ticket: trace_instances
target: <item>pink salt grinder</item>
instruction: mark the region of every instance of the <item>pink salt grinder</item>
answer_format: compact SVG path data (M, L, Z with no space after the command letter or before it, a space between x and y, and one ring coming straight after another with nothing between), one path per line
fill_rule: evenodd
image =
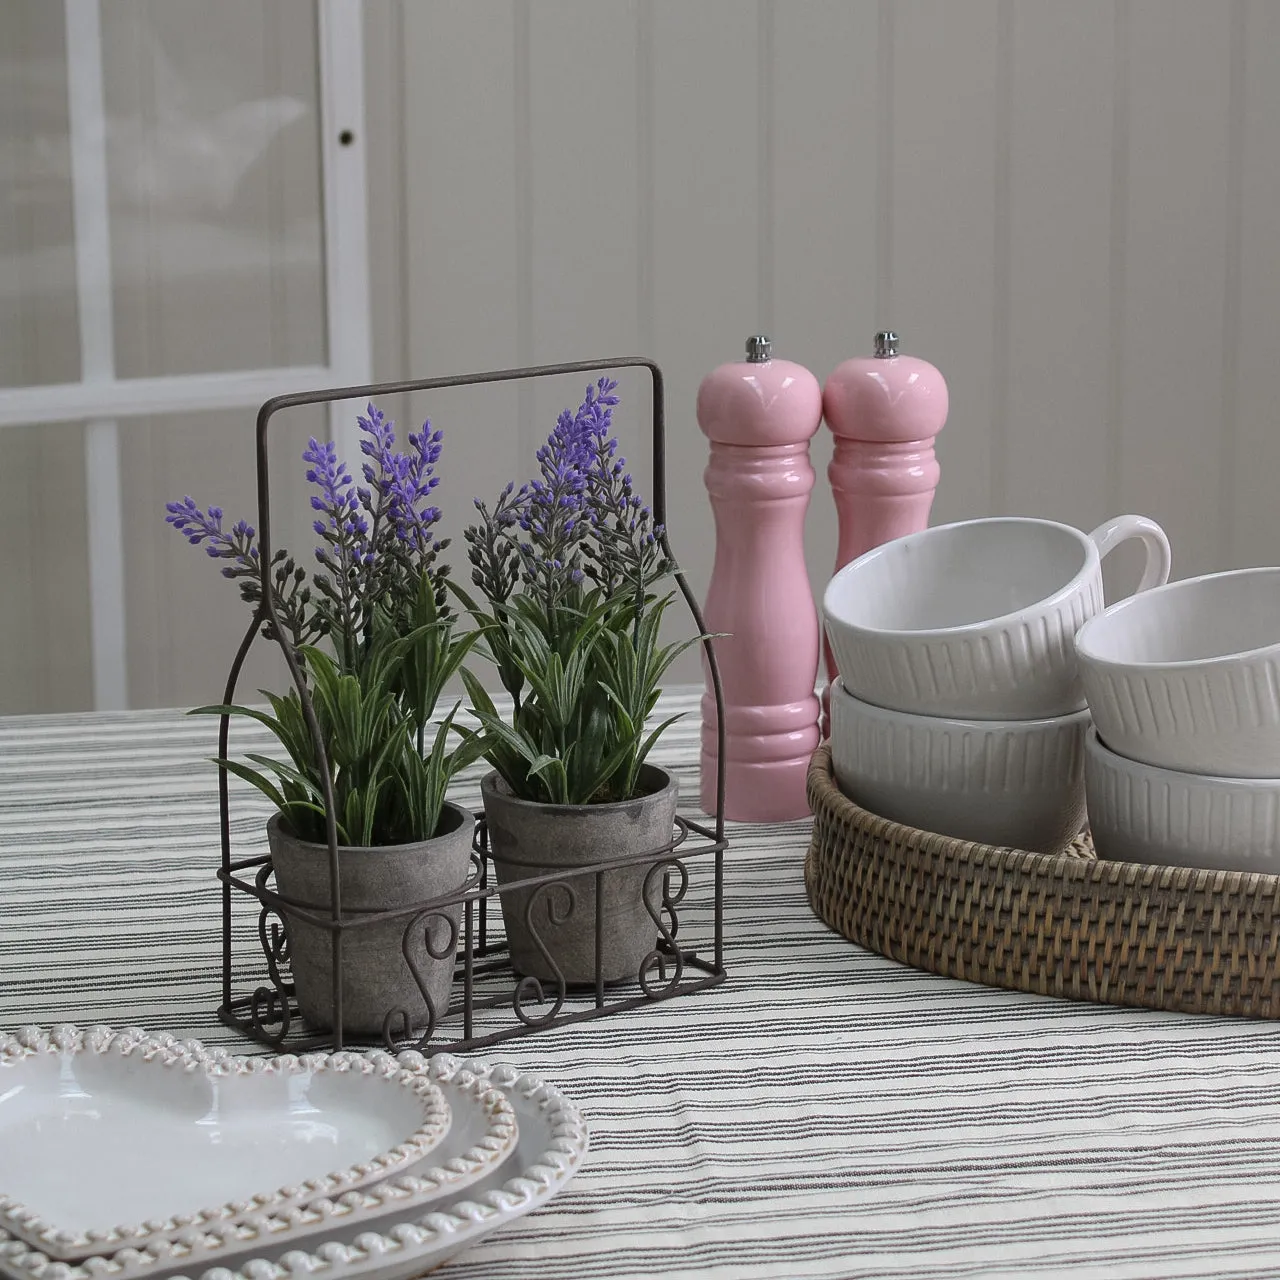
M947 420L949 401L947 386L938 368L923 359L900 355L897 333L881 331L874 336L874 357L855 357L840 364L827 379L823 391L823 414L836 439L828 473L839 518L836 570L880 544L926 528L940 473L933 442ZM830 681L838 675L829 646L824 642L826 669ZM829 685L823 694L823 736L829 728Z
M805 782L810 757L819 740L819 702L814 692L820 653L820 628L804 557L804 520L815 478L808 447L821 422L821 390L815 375L796 363L772 359L770 339L758 335L747 340L745 362L723 364L702 380L697 397L697 420L710 442L710 458L704 476L715 518L715 557L703 615L709 632L726 634L714 641L722 682L725 722L725 818L744 821L782 821L808 816ZM705 691L702 699L701 804L705 812L715 814L717 775L717 709L704 657Z

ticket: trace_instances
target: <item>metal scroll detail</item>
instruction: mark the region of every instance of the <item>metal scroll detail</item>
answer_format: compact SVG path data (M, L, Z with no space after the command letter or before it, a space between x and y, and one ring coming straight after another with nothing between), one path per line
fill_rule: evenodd
M281 990L285 990L286 982L281 973L282 966L287 966L289 958L289 949L287 925L279 911L273 905L264 905L260 911L258 925L259 938L263 951L272 985Z
M287 1040L292 1020L290 999L285 993L274 987L260 986L254 991L250 1001L250 1026L253 1037L270 1048L282 1048Z
M679 985L684 973L684 957L676 941L679 924L677 908L688 892L690 880L688 869L681 859L672 857L652 865L646 876L643 889L645 906L660 935L659 946L645 956L638 973L638 982L645 995L651 999L657 999L669 994ZM656 907L653 898L660 879L661 883L661 899ZM656 986L651 982L650 973L656 967L660 984ZM672 977L666 980L666 962L672 962ZM672 891L672 875L678 876L678 888Z
M527 1011L530 1004L542 1004L547 1001L543 982L535 976L525 975L516 985L512 998L512 1009L519 1020L528 1028L535 1029L553 1021L563 1006L567 992L567 983L564 974L539 930L535 915L540 904L545 904L545 922L554 928L566 924L575 913L578 903L578 895L572 885L565 881L553 881L542 885L531 894L524 908L524 923L530 938L549 972L557 995L550 1010L537 1018ZM563 905L557 911L557 901Z
M727 840L720 815L710 825L678 817L672 840L664 846L620 861L603 850L599 861L551 876L532 875L499 886L491 868L483 817L478 815L472 878L453 900L403 904L371 916L342 910L333 796L325 794L330 883L329 909L289 900L272 888L269 856L232 857L229 772L219 767L222 932L220 1020L273 1051L344 1047L341 961L356 930L393 922L404 930L403 956L423 997L427 1020L405 1008L388 1010L379 1039L386 1047L465 1053L539 1030L608 1015L715 986L726 978L723 957L723 863ZM328 757L307 685L277 623L266 577L272 556L268 431L279 413L289 409L441 389L635 368L648 372L652 385L652 510L656 525L667 526L664 380L658 365L643 357L625 357L307 392L268 399L257 415L258 534L263 576L263 600L234 657L221 703L233 705L239 676L250 646L263 640L280 646L325 778ZM605 925L595 911L596 979L593 991L571 992L546 932L578 913L589 885L607 871L627 864L644 869L644 906L655 926L657 943L630 980L606 987L600 968ZM296 916L334 938L334 1029L322 1032L306 1025L298 1010L290 969L288 921ZM716 656L695 598L664 532L660 542L702 642L717 711L717 813L723 813L725 744L722 688ZM542 978L514 974L506 943L489 907L495 898L513 907L520 901L533 943L543 961ZM246 966L236 953L250 932L234 907L245 899L256 900L256 961L263 975L244 995L234 989ZM443 964L456 953L452 995L442 1008L430 994L422 956ZM219 719L218 758L229 760L230 715ZM690 945L689 921L697 923L699 945Z
M459 939L458 921L445 909L432 907L417 912L406 928L402 940L402 953L424 1002L427 1016L414 1047L421 1051L429 1046L442 1016L431 993L428 975L424 973L417 954L416 940L421 937L423 950L430 961L452 961L456 955ZM382 1034L385 1047L392 1050L414 1036L414 1021L408 1010L401 1007L389 1010L383 1020ZM433 924L443 926L443 937L440 928L433 929Z
M264 903L258 914L258 934L268 973L269 985L259 986L252 995L249 1008L250 1019L257 1035L263 1042L276 1046L283 1044L288 1035L293 1017L291 1006L293 987L283 976L282 967L287 965L289 952L287 925L283 916L274 905ZM259 889L264 888L271 867L265 866L259 870L256 882Z

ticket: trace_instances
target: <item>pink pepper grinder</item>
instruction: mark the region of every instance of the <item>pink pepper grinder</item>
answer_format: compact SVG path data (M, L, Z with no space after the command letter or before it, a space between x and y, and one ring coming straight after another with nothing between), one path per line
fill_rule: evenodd
M949 404L947 384L937 368L925 360L899 354L899 337L891 330L875 334L874 357L855 357L840 364L827 379L823 391L823 414L835 437L834 454L827 470L839 518L836 570L880 544L926 528L940 473L933 441L946 422ZM829 646L824 645L827 674L832 681L838 675ZM828 728L829 687L823 693L823 727Z
M759 335L746 341L746 361L721 365L700 383L696 419L712 445L704 477L715 517L716 547L703 618L710 633L726 633L714 641L723 689L725 721L725 818L746 821L784 821L808 815L804 784L810 757L819 742L819 703L814 691L820 654L820 628L804 557L803 524L815 478L808 447L821 422L821 390L815 375L796 363L772 359L770 339ZM715 813L717 773L717 709L704 659L706 690L702 699L701 804L705 812Z

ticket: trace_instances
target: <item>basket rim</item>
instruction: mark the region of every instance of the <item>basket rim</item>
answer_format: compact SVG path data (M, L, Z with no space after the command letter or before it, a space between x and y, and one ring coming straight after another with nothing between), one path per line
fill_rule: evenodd
M1125 886L1229 896L1280 895L1280 875L1264 872L1136 863L1097 858L1090 841L1087 852L1074 846L1060 853L1041 853L968 841L912 827L874 814L847 797L836 784L829 743L822 742L811 757L807 781L811 809L817 814L821 806L827 816L842 820L878 842L883 857L902 862L920 858L940 864L952 858L973 866L1024 874L1036 879L1071 879L1108 887Z
M1280 875L1099 860L1082 840L1076 853L1043 854L966 842L878 818L844 796L835 784L829 748L823 744L812 756L807 781L815 822L804 868L806 894L814 914L839 935L892 960L944 977L1038 995L1171 1012L1280 1019Z

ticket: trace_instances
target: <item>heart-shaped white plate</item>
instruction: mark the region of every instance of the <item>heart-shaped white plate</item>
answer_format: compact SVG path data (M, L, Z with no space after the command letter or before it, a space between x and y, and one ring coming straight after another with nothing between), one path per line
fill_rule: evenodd
M450 1130L451 1110L440 1089L422 1074L403 1070L387 1055L338 1054L249 1058L135 1029L55 1027L51 1032L32 1027L0 1038L0 1227L54 1259L69 1261L145 1246L175 1232L270 1213L351 1190L396 1173L430 1153Z
M491 1065L441 1054L428 1060L410 1050L399 1055L398 1064L436 1081L453 1097L459 1090L489 1099L504 1095L519 1124L519 1140L504 1162L492 1165L460 1195L435 1196L425 1203L416 1195L382 1194L397 1183L409 1184L420 1169L343 1197L340 1206L309 1227L301 1240L294 1231L262 1233L249 1256L211 1258L207 1247L178 1244L140 1251L125 1249L111 1258L92 1258L83 1263L52 1269L48 1258L0 1232L0 1276L10 1280L175 1280L178 1276L211 1280L404 1280L429 1272L489 1233L548 1203L574 1175L587 1153L587 1128L577 1108L553 1087L506 1064ZM438 1149L442 1157L470 1139L474 1121L466 1121ZM381 1206L365 1202L381 1198ZM245 1241L237 1239L235 1253Z

